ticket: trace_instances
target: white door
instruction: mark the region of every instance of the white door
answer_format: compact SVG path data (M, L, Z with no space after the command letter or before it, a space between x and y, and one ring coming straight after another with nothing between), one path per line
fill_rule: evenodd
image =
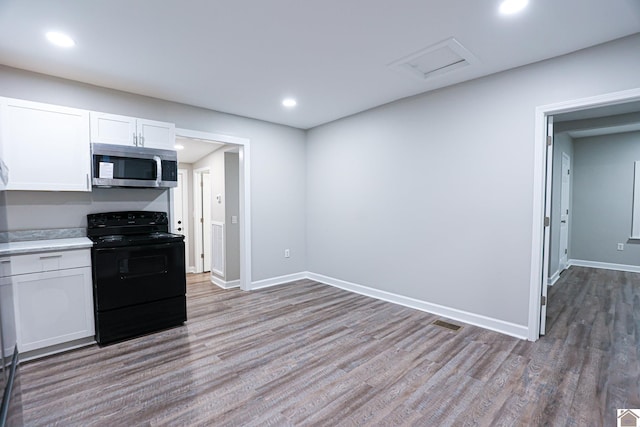
M203 210L202 214L203 222L203 245L202 245L204 257L203 258L203 271L207 272L211 271L211 254L212 250L211 221L211 212L212 200L211 189L210 174L208 171L202 174L202 204Z
M560 252L559 267L561 271L567 268L568 258L568 245L569 223L569 208L570 186L570 157L566 153L562 153L562 167L561 171L562 175L561 192L560 239Z
M185 236L185 266L187 272L190 266L189 259L189 242L187 217L188 207L188 190L187 177L188 171L185 169L178 169L178 175L177 186L174 191L174 203L173 228L177 233Z
M550 231L551 205L552 178L553 162L553 116L547 116L547 144L546 167L546 182L544 232L543 269L542 283L541 290L542 288L540 315L540 335L545 335L546 331L547 293L548 287L547 280L549 271Z

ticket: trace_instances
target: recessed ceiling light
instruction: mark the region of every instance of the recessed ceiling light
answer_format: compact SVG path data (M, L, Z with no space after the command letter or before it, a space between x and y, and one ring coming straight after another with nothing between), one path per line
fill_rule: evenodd
M289 108L294 107L297 105L297 101L295 99L291 98L287 98L282 101L282 105Z
M499 7L499 12L504 15L514 14L520 11L526 7L528 3L528 0L504 0Z
M46 33L46 38L53 44L60 47L66 47L66 48L75 46L74 40L69 36L63 33L52 31Z
M174 147L176 150L180 150L184 149L184 146L180 144L175 144Z

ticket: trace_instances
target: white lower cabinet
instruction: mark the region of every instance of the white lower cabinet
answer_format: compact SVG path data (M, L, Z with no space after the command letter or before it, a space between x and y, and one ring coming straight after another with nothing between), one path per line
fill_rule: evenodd
M14 276L13 281L15 292L15 307L17 322L17 338L19 351L24 352L38 349L94 335L94 330L91 285L91 269L87 267L65 270Z
M12 285L10 277L0 277L0 323L2 326L1 334L3 349L3 353L6 358L9 355L13 354L14 345L16 344L16 335L14 309L13 302L14 302Z
M82 249L50 253L45 253L11 256L11 262L17 266L17 271L12 269L11 281L13 293L16 336L19 351L23 353L65 343L94 335L94 325L92 279L90 264L90 251ZM29 272L27 266L32 266Z

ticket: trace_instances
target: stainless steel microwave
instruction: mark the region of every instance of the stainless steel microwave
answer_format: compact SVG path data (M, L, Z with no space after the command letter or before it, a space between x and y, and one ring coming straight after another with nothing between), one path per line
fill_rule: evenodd
M178 166L177 155L176 151L140 147L93 143L92 148L92 183L94 187L133 187L168 188L177 186L177 172Z

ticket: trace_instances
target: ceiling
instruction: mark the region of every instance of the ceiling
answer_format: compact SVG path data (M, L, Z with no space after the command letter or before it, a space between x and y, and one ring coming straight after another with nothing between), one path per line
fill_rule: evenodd
M0 2L0 63L15 67L102 86L306 129L405 97L586 48L640 31L640 0L530 0L527 8L519 14L505 17L498 13L499 0L325 0L312 2L296 0L162 0L120 0L98 1L76 0L4 0ZM421 79L399 67L396 61L454 38L470 56L469 65ZM68 32L78 45L64 51L46 43L43 33L52 29ZM287 95L298 100L297 108L284 108L280 102Z
M640 101L631 101L598 107L594 107L560 114L554 115L554 123L555 129L562 132L566 132L573 138L583 138L597 136L640 131Z
M196 162L211 153L224 146L225 144L206 140L208 141L192 138L187 138L176 136L176 146L182 146L183 148L177 150L178 162L191 164Z

